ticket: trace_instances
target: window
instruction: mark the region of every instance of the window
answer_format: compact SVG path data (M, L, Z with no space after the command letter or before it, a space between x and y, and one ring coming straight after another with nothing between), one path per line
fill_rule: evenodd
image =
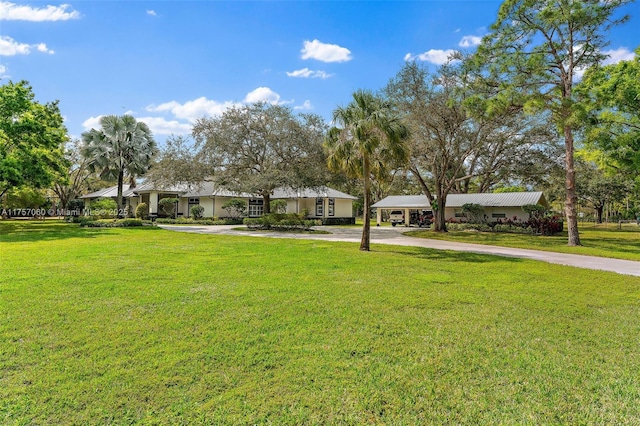
M258 217L263 215L264 211L263 204L263 200L261 199L250 199L249 202L248 216L251 217Z
M506 214L504 213L492 213L492 218L506 218Z
M456 209L454 213L454 217L459 218L463 218L467 216L462 212L462 210L461 209Z
M188 203L190 206L193 205L198 205L199 203L199 198L197 197L193 197L195 198L190 198L188 199Z
M321 198L317 198L316 201L316 212L315 216L320 217L324 216L324 200Z
M329 198L328 201L328 216L334 216L335 214L335 199L333 198Z

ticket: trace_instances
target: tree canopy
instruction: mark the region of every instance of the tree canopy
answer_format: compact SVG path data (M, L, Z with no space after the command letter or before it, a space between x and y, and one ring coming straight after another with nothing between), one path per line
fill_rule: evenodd
M64 144L68 140L67 131L63 124L63 119L59 111L57 101L43 104L36 101L31 87L25 80L17 83L10 82L0 87L0 198L9 190L22 186L29 186L33 188L44 188L66 173L67 164L64 158Z
M367 91L359 90L353 93L353 100L345 107L338 107L333 113L333 121L337 126L331 128L328 133L325 144L328 152L328 160L329 168L335 171L344 171L348 176L362 178L364 185L364 224L360 250L369 251L370 247L370 226L371 182L372 176L385 176L390 166L404 163L408 157L405 142L408 136L408 129L400 119L393 111L389 103Z
M584 1L562 0L505 0L500 8L497 20L490 28L490 33L484 37L476 55L475 66L480 67L488 66L491 73L491 81L501 89L494 98L494 105L499 108L511 104L521 105L527 110L547 110L551 112L553 121L565 141L565 216L567 220L568 245L580 245L577 223L574 152L575 103L574 82L577 73L603 60L602 50L608 44L604 36L612 26L622 22L627 18L612 19L615 9L630 0L588 0Z
M226 110L220 117L202 118L196 121L193 130L193 136L196 142L197 160L204 164L206 172L216 184L231 191L248 193L263 197L263 206L265 214L270 212L270 197L274 189L281 187L296 189L307 187L319 187L326 183L327 175L322 144L327 127L322 118L314 114L302 114L294 115L289 107L264 103L255 103L249 105L237 106Z
M88 165L89 170L98 172L104 178L117 178L117 206L120 216L123 212L123 186L125 174L134 185L135 178L145 174L149 168L157 150L155 141L149 128L145 123L136 121L134 117L127 115L122 116L108 115L100 118L100 130L92 129L82 134L83 145L82 150L83 157L89 160Z
M595 66L588 69L576 89L580 99L585 108L584 122L586 126L586 143L589 148L602 151L606 156L607 166L612 167L622 172L637 174L640 169L640 46L633 60L605 66Z

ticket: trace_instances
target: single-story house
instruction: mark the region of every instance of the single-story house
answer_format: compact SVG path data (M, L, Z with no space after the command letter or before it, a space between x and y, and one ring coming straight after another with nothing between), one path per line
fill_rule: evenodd
M491 221L506 218L515 218L525 221L529 219L529 215L521 207L525 205L538 204L548 208L548 204L542 192L513 192L511 193L484 193L462 194L448 194L445 206L445 220L456 219L463 217L462 206L466 204L478 204L484 208L486 218ZM432 208L425 195L410 195L408 196L389 196L371 206L377 209L377 224L382 223L382 211L387 210L404 210L405 225L409 225L411 211L431 212Z
M131 189L128 185L123 185L123 204L131 209L135 209L138 204L144 202L149 206L149 213L156 216L159 212L158 203L162 198L177 198L177 215L183 217L189 217L192 206L199 205L204 208L204 217L224 217L230 214L221 207L233 198L245 199L247 203L247 212L249 217L258 217L262 215L264 210L262 197L244 193L237 193L218 188L211 182L204 182L197 185L185 186L159 187L151 183L146 183ZM286 213L301 213L306 211L309 218L322 220L324 224L339 223L356 223L353 208L353 201L357 198L350 195L328 187L314 189L309 188L298 190L279 188L275 190L271 196L271 200L284 199L287 203ZM117 185L79 197L85 201L85 208L89 208L91 201L100 198L111 198L115 200L117 196Z

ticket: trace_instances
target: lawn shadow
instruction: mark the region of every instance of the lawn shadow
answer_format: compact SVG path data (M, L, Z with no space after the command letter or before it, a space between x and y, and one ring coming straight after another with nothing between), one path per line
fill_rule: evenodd
M516 263L519 263L526 259L509 256L504 256L493 254L478 253L450 250L442 250L430 248L403 246L390 246L385 245L386 250L379 250L381 245L377 245L378 250L374 251L380 251L413 257L414 258L432 261L462 262L469 263L490 263L498 260ZM401 247L406 250L400 250Z
M0 243L47 241L74 238L94 238L107 232L110 232L110 228L91 228L81 227L77 224L60 221L45 221L19 220L8 220L4 221L0 221ZM144 229L149 229L149 227L144 227Z

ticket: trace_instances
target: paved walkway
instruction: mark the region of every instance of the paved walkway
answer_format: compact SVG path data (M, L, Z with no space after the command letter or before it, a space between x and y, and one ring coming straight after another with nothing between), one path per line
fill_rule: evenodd
M551 263L572 266L589 269L609 271L627 275L640 276L640 262L607 258L523 249L445 241L411 237L401 234L408 229L404 227L371 227L371 243L421 247L434 249L460 251L536 260ZM238 225L206 226L184 226L158 225L165 229L174 231L207 234L216 234L239 235L272 238L286 238L354 242L359 243L361 238L361 228L337 227L325 226L321 228L332 233L330 234L274 233L249 232L233 230Z

